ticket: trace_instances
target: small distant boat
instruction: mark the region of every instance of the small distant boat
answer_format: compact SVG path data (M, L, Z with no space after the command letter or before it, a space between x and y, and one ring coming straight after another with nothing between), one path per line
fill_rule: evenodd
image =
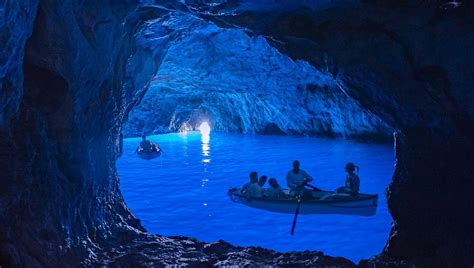
M333 191L315 191L313 194L313 198L300 201L299 214L340 214L366 216L372 216L376 214L376 212L378 201L378 194L359 194L355 196L348 194L332 192ZM236 188L232 188L227 192L233 202L240 203L247 206L259 209L281 213L294 214L298 203L296 199L288 196L282 199L271 199L263 197L251 197L241 194L240 189ZM288 189L284 191L288 194Z
M146 152L140 147L139 146L136 150L136 152L139 158L147 160L150 160L160 156L162 151L160 147L159 148L156 144L152 144L152 151Z

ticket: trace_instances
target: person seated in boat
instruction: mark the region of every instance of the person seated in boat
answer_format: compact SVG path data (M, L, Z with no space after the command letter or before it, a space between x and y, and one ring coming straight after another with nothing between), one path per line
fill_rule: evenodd
M263 175L264 176L261 176L258 182L258 185L262 188L263 188L267 180L267 176Z
M262 188L259 186L258 181L259 181L257 172L253 171L255 172L251 172L249 176L250 180L251 181L247 183L242 187L241 192L242 194L247 195L253 197L261 197L262 195Z
M139 150L144 152L146 153L151 152L153 151L152 144L151 142L146 139L146 135L142 135L142 141L140 142L140 146ZM156 145L155 146L156 148Z
M309 197L311 196L311 192L305 188L304 187L306 183L312 181L313 179L307 172L301 169L300 168L300 163L298 160L294 160L293 163L293 169L289 171L288 172L286 178L287 183L288 187L290 190L290 195L297 196Z
M249 174L250 182L247 183L243 185L242 189L241 190L242 193L246 192L250 186L251 184L258 183L258 176L257 172L254 171Z
M350 162L346 164L345 169L347 173L344 187L341 187L336 190L339 193L348 193L352 195L357 195L359 192L360 180L358 176L355 172L357 169L357 174L360 168L353 163Z
M269 181L270 188L265 189L264 194L265 197L273 199L278 199L284 197L285 195L280 186L275 178L271 178Z

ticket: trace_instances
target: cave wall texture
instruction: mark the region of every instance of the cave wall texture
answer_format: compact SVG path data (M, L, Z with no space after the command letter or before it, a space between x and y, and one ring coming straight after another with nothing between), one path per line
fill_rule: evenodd
M248 36L242 29L222 29L213 24L188 13L173 12L167 20L168 27L183 28L188 33L184 38L174 41L172 46L168 49L158 73L154 78L141 102L132 111L122 131L125 137L129 137L179 131L184 129L196 130L203 121L209 122L213 130L229 132L285 135L283 134L339 137L393 142L393 134L394 130L369 111L360 108L356 102L344 94L330 74L321 72L304 61L294 61L269 45L263 36Z
M80 1L34 0L0 2L0 104L2 108L0 119L0 223L0 263L6 266L21 265L29 267L102 264L119 265L135 264L150 265L182 263L207 265L245 263L252 264L355 265L345 259L328 257L319 252L289 253L283 254L258 248L234 247L222 241L209 244L182 237L164 237L148 234L124 204L115 167L121 128L129 112L141 100L173 42L187 37L187 30L166 26L172 12L192 13L224 27L246 27L249 35L262 34L281 52L295 59L306 60L318 70L332 77L339 87L358 104L400 131L396 138L396 171L387 192L389 208L395 222L384 253L368 262L383 267L391 264L433 267L472 267L473 251L472 185L474 138L474 51L474 15L472 3L466 2L458 9L447 11L438 8L439 1L410 2L406 1L335 1L321 5L314 1L294 1L291 6L274 5L273 1L263 1L261 5L252 5L250 1L223 1L209 5L209 1L188 1L189 7L175 1L160 1L160 6L146 6L135 1Z
M131 10L127 3L110 6L105 3L76 3L72 1L50 1L32 2L8 1L3 3L5 39L17 42L16 53L10 54L10 60L20 67L15 73L7 74L1 82L20 80L6 95L2 90L2 101L10 104L12 112L8 113L1 130L1 149L2 183L1 219L3 230L1 234L1 260L7 264L26 264L33 266L64 263L79 263L93 254L93 240L104 239L110 235L112 229L121 225L141 228L129 213L118 191L118 181L115 170L114 140L121 125L120 114L129 101L122 93L124 77L122 70L127 61L128 42L122 23L126 14ZM22 25L16 21L26 21ZM10 14L18 14L16 18Z

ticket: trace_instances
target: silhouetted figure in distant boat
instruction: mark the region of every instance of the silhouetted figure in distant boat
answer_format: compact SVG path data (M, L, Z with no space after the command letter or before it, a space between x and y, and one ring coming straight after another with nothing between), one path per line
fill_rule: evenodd
M153 146L151 142L146 139L146 135L142 135L142 141L140 143L140 147L142 150L142 151L147 153L153 151Z
M241 193L252 197L260 197L262 196L262 192L261 188L258 183L258 176L257 172L254 171L249 174L250 182L246 183L242 188Z
M346 164L345 169L347 173L346 177L345 186L343 187L338 188L337 191L339 193L349 193L352 195L356 195L359 193L360 181L360 180L358 176L355 172L357 169L357 173L359 171L359 167L357 166L353 163L350 162Z
M269 181L270 188L265 189L264 194L265 197L273 199L279 199L284 197L285 195L280 186L275 178L271 178Z
M300 163L298 160L294 160L293 163L293 169L289 171L288 172L286 178L287 184L290 190L290 195L297 196L307 196L305 197L311 196L311 192L308 190L304 188L305 184L308 182L312 181L313 179L307 172L301 169L300 168Z

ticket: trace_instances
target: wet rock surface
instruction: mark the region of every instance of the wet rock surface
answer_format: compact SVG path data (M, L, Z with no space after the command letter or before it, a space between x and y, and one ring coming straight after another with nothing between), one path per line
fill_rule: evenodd
M2 112L0 115L0 126L7 127L9 122L15 115L19 109L19 105L23 91L23 82L22 65L24 54L24 47L27 39L31 33L33 23L35 18L38 0L33 0L29 1L23 1L11 2L0 4L0 41L2 45L0 56L0 107Z
M145 96L145 90L157 73L167 51L175 41L186 37L186 30L167 26L170 11L192 12L226 27L244 26L268 37L269 43L293 58L306 60L318 70L330 73L338 86L359 105L401 131L396 140L397 163L393 180L388 189L388 205L394 219L393 229L384 253L360 265L383 267L402 265L432 267L471 267L473 262L472 225L472 186L474 138L473 63L473 9L469 2L454 11L439 10L437 1L426 1L413 5L389 1L372 1L361 4L349 2L340 6L299 9L297 4L289 13L279 9L240 5L238 1L203 7L208 1L193 1L191 8L169 0L158 7L139 7L135 1L112 2L43 0L0 3L0 104L2 108L0 131L0 223L0 264L7 266L67 266L103 264L157 266L180 262L191 265L255 264L353 266L348 260L323 256L320 252L279 253L258 248L233 247L224 242L209 244L185 238L167 238L146 234L138 219L133 216L123 202L115 166L122 124L130 111Z

